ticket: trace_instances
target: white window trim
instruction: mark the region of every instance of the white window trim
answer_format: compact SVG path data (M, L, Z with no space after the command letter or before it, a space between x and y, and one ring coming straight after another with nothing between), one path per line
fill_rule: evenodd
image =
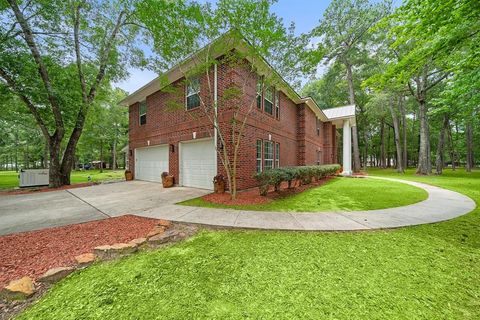
M186 95L185 102L185 109L187 110L191 110L199 107L194 107L190 109L188 109L188 98L191 96L196 95L200 96L201 86L199 77L195 77L190 80L192 81L187 81L185 88L185 97ZM189 87L193 81L198 81L198 91L190 93L189 95L188 91Z
M269 112L265 111L265 103L262 104L264 104L263 108L264 112L273 116L275 116L275 109L274 100L273 102L275 95L274 88L272 87L266 87L268 88L265 88L264 100L265 100L271 103L272 107L272 113L270 114ZM267 98L267 92L269 88L271 88L270 89L272 93L272 101Z
M144 100L139 103L139 115L138 122L139 120L139 125L145 125L141 123L141 118L144 114L146 117L147 111L147 107L146 100ZM143 113L141 113L142 105L143 103L145 106L145 112ZM145 123L146 125L146 122Z
M263 171L263 140L261 139L257 139L256 142L256 150L255 148L256 154L256 170L258 173ZM260 159L258 156L258 145L260 141ZM258 171L258 169L258 161L260 161L260 166Z
M276 142L275 141L274 158L274 166L275 168L279 168L280 166L280 143Z
M258 102L255 103L257 104L257 109L259 109L261 110L263 106L263 78L260 76L258 76L256 86L256 100L258 101L258 96L259 98L260 96L260 106L258 106Z
M266 163L267 161L271 161L271 167L273 170L275 163L274 159L275 157L275 152L274 148L275 144L271 141L265 140L264 143L263 151L264 165L265 170L267 167ZM271 146L271 158L267 158L267 155L265 151L267 149L265 148L266 144L270 144Z
M275 107L274 113L275 111L275 117L276 119L280 119L280 107L279 103L280 97L280 92L277 90L275 90L274 93L274 98L275 102L274 109Z

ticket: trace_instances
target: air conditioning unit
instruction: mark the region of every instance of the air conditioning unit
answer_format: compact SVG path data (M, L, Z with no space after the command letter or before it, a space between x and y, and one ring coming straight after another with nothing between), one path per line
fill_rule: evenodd
M19 185L22 189L22 187L45 186L49 184L49 170L47 169L22 169L20 170L19 179L20 177Z

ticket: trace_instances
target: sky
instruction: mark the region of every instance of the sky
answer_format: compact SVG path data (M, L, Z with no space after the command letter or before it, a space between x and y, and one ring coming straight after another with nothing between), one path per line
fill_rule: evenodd
M321 18L330 1L324 0L277 0L279 1L272 6L272 11L278 16L282 18L285 25L289 26L292 21L295 22L297 34L308 32L316 26ZM135 91L155 78L157 74L150 70L130 69L130 76L125 80L115 84L114 85L130 93Z

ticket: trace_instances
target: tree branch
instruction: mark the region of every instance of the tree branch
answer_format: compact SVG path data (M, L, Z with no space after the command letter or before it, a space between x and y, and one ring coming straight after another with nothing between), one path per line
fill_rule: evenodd
M10 90L18 96L26 105L34 117L42 132L46 140L50 142L50 135L48 129L39 113L37 108L30 100L25 94L23 94L19 87L14 80L4 69L0 67L0 75L6 82Z
M97 88L103 79L105 75L105 71L107 66L108 57L112 48L114 42L121 27L125 22L123 19L126 13L125 11L121 11L117 19L117 21L107 43L105 48L101 54L99 71L98 72L94 82L91 87L88 96L88 102L91 103L95 96Z
M84 104L88 104L87 97L87 92L85 79L83 71L82 64L80 49L79 31L80 19L80 4L73 8L74 31L74 43L76 59L77 69L81 87L82 99Z
M14 13L18 23L21 27L23 33L28 46L37 65L39 69L39 73L47 93L48 99L51 105L55 120L57 133L59 137L63 136L64 130L63 120L60 109L58 101L54 93L50 80L47 69L43 61L39 51L33 37L32 31L19 7L15 0L7 0Z

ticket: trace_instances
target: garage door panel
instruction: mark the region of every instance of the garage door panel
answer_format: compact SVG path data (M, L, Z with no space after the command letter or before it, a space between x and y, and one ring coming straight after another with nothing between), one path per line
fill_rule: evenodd
M213 140L205 140L186 143L182 143L181 148L181 163L180 167L181 171L181 182L183 186L195 187L199 188L212 189L213 185L212 178L216 175L215 154Z
M161 147L141 148L135 150L135 178L139 180L151 181L156 182L161 182L161 173L165 171L167 172L169 171L168 150L168 146L159 146Z

